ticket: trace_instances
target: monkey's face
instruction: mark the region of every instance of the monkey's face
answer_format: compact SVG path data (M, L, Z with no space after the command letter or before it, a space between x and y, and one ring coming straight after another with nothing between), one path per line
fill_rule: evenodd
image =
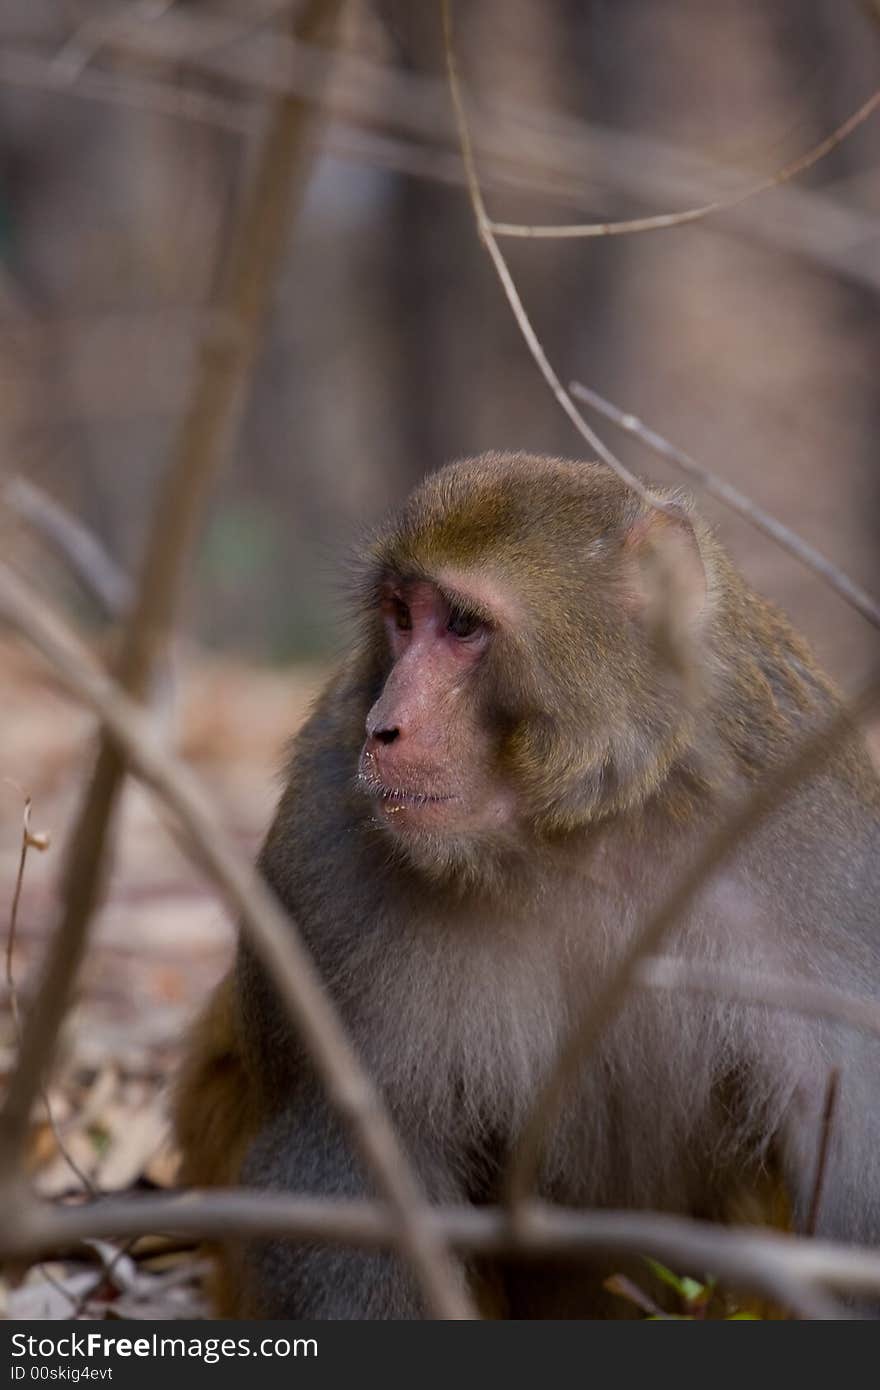
M675 608L694 631L705 624L706 585L699 545L688 518L649 509L606 469L531 457L498 455L447 466L416 489L373 548L365 588L371 699L358 769L360 786L371 798L374 817L418 862L444 870L461 867L463 854L476 865L487 847L522 848L582 830L598 818L645 800L689 745L691 712L672 664L660 649L653 615L653 571L674 572Z
M473 593L428 580L386 575L379 589L378 604L388 662L381 694L368 713L358 772L360 785L372 801L375 816L395 834L412 839L423 836L496 836L512 829L515 801L497 770L490 730L479 716L478 689L482 667L495 636L493 618Z

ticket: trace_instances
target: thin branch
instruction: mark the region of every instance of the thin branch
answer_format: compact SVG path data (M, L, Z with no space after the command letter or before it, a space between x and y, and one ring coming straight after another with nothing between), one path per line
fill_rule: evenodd
M130 579L91 531L47 493L19 475L10 479L3 487L0 496L5 504L51 544L67 563L82 586L99 605L106 616L116 618L130 607L133 600L133 589Z
M59 81L71 83L77 80L88 65L97 55L117 30L146 21L153 22L167 12L176 0L137 0L123 10L110 13L99 13L87 18L65 42L51 62Z
M453 41L450 0L441 0L447 73L470 197L479 236L491 259L521 333L534 360L555 398L578 432L603 462L644 501L658 510L664 510L664 504L621 462L595 433L578 410L549 361L526 312L504 257L496 242L483 200L476 168L469 128L462 98Z
M0 81L13 86L110 103L225 130L235 134L250 133L256 129L258 113L229 100L167 82L125 74L124 78L104 71L84 71L73 85L61 85L52 68L52 59L29 51L0 49Z
M248 6L228 19L217 13L194 11L192 6L181 5L162 25L158 31L161 49L164 45L168 34L171 41L167 48L177 53L180 62L188 66L194 61L223 49L232 49L238 52L263 30L272 29L271 42L282 47L296 43L280 28L274 28L278 21L287 19L299 0L266 0L265 4L249 0ZM139 30L136 24L110 35L111 48L118 36L124 49L127 32L137 44Z
M734 511L827 582L832 589L874 626L880 628L880 603L836 565L781 521L756 504L753 500L646 425L634 415L622 411L593 390L574 381L570 386L571 394L588 405L660 457L670 461L695 480L709 493Z
M49 846L49 838L44 834L33 834L30 829L30 818L32 806L31 796L25 794L22 821L22 828L19 858L11 902L5 954L5 965L6 981L11 1003L11 1008L16 1029L19 1025L17 995L14 978L13 963L17 926L18 914L28 852L32 847L44 852Z
M875 1251L752 1228L724 1227L696 1219L654 1212L602 1210L587 1211L529 1203L516 1223L499 1207L449 1206L431 1208L426 1217L432 1233L464 1254L573 1261L599 1256L650 1255L680 1269L707 1270L732 1285L757 1292L807 1318L847 1318L847 1311L820 1291L825 1287L853 1294L880 1294L880 1255ZM108 1198L94 1205L60 1208L37 1202L20 1208L0 1233L0 1246L7 1254L22 1258L70 1248L83 1239L142 1235L161 1231L201 1238L280 1236L310 1243L318 1241L369 1249L389 1247L395 1240L386 1209L380 1203L253 1191L216 1189L172 1195Z
M128 1237L108 1260L100 1247L94 1247L101 1269L92 1284L85 1289L76 1301L70 1316L70 1320L79 1320L85 1312L91 1300L108 1280L112 1279L118 1265L129 1256L136 1241L136 1237Z
M813 1190L804 1233L809 1236L815 1235L824 1187L831 1140L839 1092L840 1069L834 1066L829 1073L824 1103Z
M788 1011L818 1018L880 1037L880 1002L873 998L851 994L821 983L801 978L776 977L719 963L673 956L648 956L638 962L633 983L642 988L676 992L684 991L708 995L757 1007Z
M187 557L208 490L228 444L260 338L285 243L288 205L304 185L312 154L307 106L289 97L277 103L260 155L251 191L238 222L226 260L220 302L225 314L210 327L204 339L191 399L154 512L133 610L123 634L117 669L122 686L136 697L143 696L171 625ZM125 774L125 763L115 743L103 735L94 771L71 836L62 878L62 919L51 942L36 991L40 1007L31 1009L25 1023L21 1051L0 1114L0 1180L11 1178L25 1143L32 1105L52 1061L59 1029L85 949L89 924L106 876L105 848ZM311 6L309 20L313 30L337 10L339 0Z
M30 826L32 802L30 795L24 794L21 841L19 859L11 903L5 955L5 977L16 1041L21 1044L22 1028L18 994L14 971L14 956L19 908L25 873L28 853L32 848L44 853L49 847L50 842L48 834L31 832ZM94 1197L96 1190L88 1177L71 1154L60 1131L47 1089L43 1086L39 1090L48 1123L60 1154L85 1192Z
M797 747L792 755L712 834L690 868L635 935L610 971L596 1000L573 1024L525 1119L508 1171L505 1197L515 1207L524 1202L535 1181L546 1136L551 1131L568 1088L588 1062L589 1055L621 1007L636 978L639 963L656 952L681 921L695 895L740 845L783 805L787 796L808 778L818 772L844 740L852 735L853 727L880 699L880 678L873 679L851 703Z
M490 226L494 235L502 237L540 239L563 239L614 236L668 229L700 221L711 215L737 207L763 193L787 183L816 164L836 148L880 107L880 88L828 136L809 151L790 162L777 172L732 195L692 208L677 212L603 223L545 225L531 225L491 221Z
M176 119L205 123L237 134L256 130L259 114L252 98L286 92L314 100L329 59L318 51L273 34L271 61L254 64L240 46L229 56L205 51L236 37L187 13L187 26L197 32L195 41L180 44L163 37L165 25L145 27L119 51L154 62L177 63L235 86L248 100L232 101L181 83L176 69L173 82L151 76L86 69L74 85L60 85L50 57L37 50L5 45L0 50L0 81L69 97L110 102ZM593 205L584 188L583 153L588 146L596 179L628 196L666 198L673 186L683 198L698 199L704 186L719 173L709 162L658 141L503 102L483 114L479 128L485 186L563 201L576 207ZM445 136L445 112L440 109L438 82L345 54L337 60L340 78L324 109L335 118L325 146L345 158L455 184L464 182L459 160L433 145ZM880 266L866 251L877 229L872 215L822 193L790 185L779 189L770 215L748 203L726 220L725 231L735 230L772 247L799 254L875 291L880 287ZM389 127L409 133L409 140L388 135ZM448 102L448 84L441 86L444 103Z
M59 679L102 718L109 739L126 755L134 772L177 817L184 830L180 846L197 860L248 933L324 1083L330 1101L342 1115L386 1202L397 1239L419 1274L435 1317L464 1318L475 1316L437 1234L426 1225L424 1199L383 1102L352 1047L296 926L223 828L208 797L192 774L158 741L153 721L90 657L65 624L34 596L13 571L0 562L0 614L36 647L53 668Z

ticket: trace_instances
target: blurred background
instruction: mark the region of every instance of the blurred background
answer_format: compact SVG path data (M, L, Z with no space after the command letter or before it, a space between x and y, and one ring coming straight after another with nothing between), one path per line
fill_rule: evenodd
M450 457L499 447L578 455L584 448L540 380L474 234L445 87L438 5L351 0L342 13L342 54L326 98L330 114L301 217L295 223L241 428L200 544L185 622L203 643L274 662L333 650L337 560L358 533L424 473ZM151 497L191 383L191 367L218 260L272 92L308 88L309 67L288 40L290 4L271 0L5 0L0 21L0 455L5 469L28 476L85 522L124 568L134 570ZM695 226L628 238L504 243L530 314L563 380L578 376L739 484L872 584L877 491L880 136L875 119L800 180ZM491 211L500 219L542 222L623 218L698 204L778 168L819 141L870 93L880 71L880 23L858 0L471 0L457 6L458 43ZM801 569L722 513L720 530L758 583L789 607L843 679L871 660L865 626ZM602 428L632 464L659 479L656 461Z
M345 635L340 570L355 539L426 472L449 458L501 447L580 456L585 450L532 363L473 226L446 86L439 6L431 0L347 0L332 52L292 41L289 0L7 0L0 7L0 491L0 552L67 611L102 652L114 625L64 556L51 504L79 522L123 575L135 576L156 485L167 465L190 391L222 260L272 102L285 92L309 98L324 81L324 118L303 205L290 220L285 253L241 416L192 559L173 683L176 743L209 781L228 825L250 851L270 815L281 749ZM804 176L695 225L625 238L502 243L536 330L562 380L579 379L661 432L786 521L872 592L880 589L877 549L880 343L880 119L877 115ZM608 220L683 209L741 189L810 149L868 97L880 74L880 12L868 0L462 0L455 7L458 51L486 199L494 218L531 223ZM101 1188L171 1181L174 1160L162 1147L162 1093L184 1021L229 957L230 925L140 791L130 787L123 807L115 866L53 1100L68 1144ZM52 833L52 849L27 861L12 955L21 986L54 921L58 860L92 749L93 721L64 695L24 645L0 633L0 913L15 891L24 795L34 797L33 828ZM880 635L793 559L697 493L698 501L754 584L788 610L846 689L878 662ZM65 1193L77 1184L47 1125L35 1135L34 1168L45 1191ZM597 419L592 423L635 471L666 484L680 476ZM16 1315L70 1315L58 1290L38 1281L14 1293ZM7 985L0 1025L0 1076L16 1054ZM55 1284L81 1277L64 1266Z

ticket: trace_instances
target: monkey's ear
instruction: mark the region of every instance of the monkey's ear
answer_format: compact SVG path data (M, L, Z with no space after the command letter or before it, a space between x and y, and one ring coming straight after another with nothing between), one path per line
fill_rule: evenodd
M707 578L699 543L687 511L680 503L664 499L662 505L638 516L628 529L623 542L625 570L625 604L632 616L645 619L650 627L673 627L693 630L705 613L707 602Z

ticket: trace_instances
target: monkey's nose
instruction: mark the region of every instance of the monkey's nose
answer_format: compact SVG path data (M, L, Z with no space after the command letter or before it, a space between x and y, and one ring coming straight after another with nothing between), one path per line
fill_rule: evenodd
M393 743L400 737L400 731L398 727L385 727L372 730L371 736L375 741L384 745L388 745Z

